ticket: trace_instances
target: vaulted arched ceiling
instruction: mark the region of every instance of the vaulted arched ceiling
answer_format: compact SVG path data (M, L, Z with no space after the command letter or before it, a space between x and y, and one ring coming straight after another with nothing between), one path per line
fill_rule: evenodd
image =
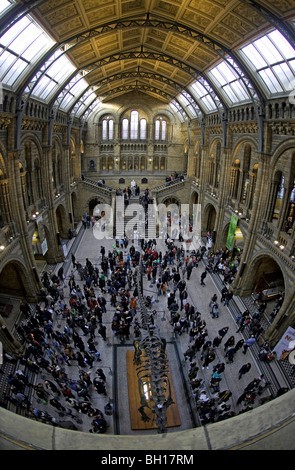
M212 87L211 96L225 109L226 105L207 75L208 69L221 60L226 60L234 67L243 80L253 101L261 105L265 99L264 92L246 63L242 61L236 51L244 44L273 28L280 30L293 46L295 45L295 34L289 19L295 16L295 0L259 0L71 0L29 0L16 3L13 8L3 15L1 30L3 34L20 17L28 13L42 25L56 43L44 54L29 73L24 76L18 87L18 94L24 96L25 89L28 95L42 75L46 73L47 61L52 60L52 53L62 47L77 69L51 98L50 105L58 108L64 96L63 89L67 91L78 70L82 74L100 99L105 101L136 89L154 96L167 103L177 99L177 95L183 91L199 113L204 113L203 105L190 95L188 87L195 79L202 78ZM81 97L79 95L71 109Z

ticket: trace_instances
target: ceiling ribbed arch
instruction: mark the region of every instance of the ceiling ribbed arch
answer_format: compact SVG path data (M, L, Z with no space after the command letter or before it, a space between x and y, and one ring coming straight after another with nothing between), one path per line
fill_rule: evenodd
M102 85L110 77L114 77L105 88L105 96L100 97L105 100L112 94L112 90L120 90L124 93L131 87L146 92L151 89L158 90L160 99L171 96L174 100L182 92L195 108L207 113L201 102L188 88L194 80L199 80L209 91L211 98L220 104L215 108L221 112L229 108L217 86L208 76L208 70L222 60L226 62L235 73L247 91L250 100L261 110L267 97L264 89L249 65L238 52L242 44L249 42L259 34L263 34L272 28L276 28L283 33L291 45L295 45L293 22L289 19L295 16L295 0L279 3L275 0L264 1L248 0L238 0L234 2L228 2L221 0L189 0L175 1L157 0L111 0L107 2L100 0L28 0L24 2L16 2L2 15L0 29L1 35L26 14L30 14L50 35L55 41L53 47L36 62L18 85L17 91L19 102L25 103L34 93L34 89L47 72L53 61L53 53L62 49L77 69L66 81L61 82L58 89L50 100L50 105L59 106L56 102L60 96L66 94L69 81L78 73L82 73L88 84L87 91L91 86L98 95ZM79 92L69 110L76 109L84 94ZM150 82L157 77L156 87L146 81L150 73ZM145 74L135 74L136 67L139 71L145 70ZM164 77L171 80L165 82Z

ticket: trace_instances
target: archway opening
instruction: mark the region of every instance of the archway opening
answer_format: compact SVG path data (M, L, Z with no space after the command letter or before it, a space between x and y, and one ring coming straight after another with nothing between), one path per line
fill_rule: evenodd
M216 216L216 211L213 205L209 204L209 205L206 210L205 213L202 218L202 232L205 233L210 233L210 234L214 231Z
M5 306L13 304L13 298L27 298L29 295L29 289L26 283L26 276L23 270L19 264L14 262L10 262L5 265L1 272L0 277L0 310L2 315L8 316L8 311L5 315Z
M66 226L66 214L65 210L63 206L59 205L56 210L56 219L57 221L58 231L60 234L61 238L65 238L64 239L68 238L68 228L70 228Z
M92 217L94 215L93 212L95 207L99 204L101 204L101 203L98 198L94 198L90 200L88 206L88 214Z
M281 293L285 291L285 286L283 274L279 266L276 261L272 258L268 256L265 256L256 261L256 262L251 270L253 274L252 279L252 290L257 293L262 293L262 300L269 301L277 299Z

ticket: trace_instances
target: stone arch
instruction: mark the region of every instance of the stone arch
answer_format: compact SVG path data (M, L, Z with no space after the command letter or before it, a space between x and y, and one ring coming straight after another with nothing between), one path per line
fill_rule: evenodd
M194 204L199 204L199 192L193 190L191 193L189 203L190 210L190 214L194 213L193 212L193 210Z
M243 250L245 238L246 237L245 228L239 225L236 227L233 245L233 248L236 248L240 250ZM230 222L229 222L224 225L222 232L220 242L223 249L226 249L226 244Z
M164 196L162 200L159 203L165 204L167 206L171 204L175 204L179 206L180 208L181 204L180 199L177 197L173 195L174 196Z
M23 170L24 198L25 207L29 214L29 215L36 210L43 196L42 183L42 170L40 162L42 161L42 148L39 139L34 135L29 134L24 136L21 142L21 148L19 160L22 166Z
M90 214L89 211L90 206L92 209L91 208L92 212L95 206L94 201L99 201L95 204L106 204L110 205L111 203L109 199L100 194L98 195L96 195L92 193L83 203L83 207L81 209L84 215L86 212Z
M34 243L33 248L35 259L44 260L50 264L56 257L55 246L52 239L51 232L49 228L43 220L38 222L37 227L35 232L38 238L37 242L38 246L34 250Z
M12 258L5 263L1 268L0 275L0 296L19 297L29 299L35 298L34 294L33 289L29 282L30 277L26 267L24 266L22 261L21 261L16 258Z
M295 142L294 138L292 139L288 139L278 145L276 149L274 151L270 161L270 167L272 174L277 166L280 164L280 160L284 154L293 153L295 152Z
M251 272L251 276L246 276L244 279L243 291L250 293L260 291L267 288L277 287L285 293L288 288L288 282L283 268L278 258L266 251L260 251L251 261L248 266L248 272Z
M93 212L95 208L98 204L102 204L102 200L101 202L100 198L93 196L88 202L88 211L87 211L90 216L93 216Z
M215 207L211 204L209 202L205 208L202 215L202 233L206 232L211 232L214 230L215 226L216 215L216 211Z
M68 238L68 233L69 225L70 224L66 223L67 218L67 214L65 209L63 205L61 204L60 203L56 209L56 216L58 231L60 235L61 238Z
M279 230L283 230L287 233L291 233L294 225L295 217L295 206L294 202L295 182L295 146L290 146L286 147L280 146L280 152L277 152L276 159L272 161L270 172L270 181L269 192L271 200L269 206L266 218L277 226Z

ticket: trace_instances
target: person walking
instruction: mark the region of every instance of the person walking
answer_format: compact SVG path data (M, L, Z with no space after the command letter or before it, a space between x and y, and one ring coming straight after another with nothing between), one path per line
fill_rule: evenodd
M249 347L254 346L252 345L256 343L256 339L254 335L250 335L252 336L246 340L243 346L243 354L247 354L246 353Z
M203 271L202 275L201 273L200 283L202 286L206 286L205 285L204 281L207 275L207 271L205 271L207 270Z
M225 342L224 347L224 351L228 348L234 346L235 342L235 339L233 335L231 336L229 337L231 338L227 338L229 339Z
M203 369L206 367L208 369L210 368L208 367L211 362L214 361L215 357L216 357L215 353L211 347L210 349L208 349L204 352L203 357L204 361L202 365L202 369Z
M244 339L240 339L236 344L234 347L234 353L235 353L240 349L241 349L244 344L245 340L244 342Z
M233 360L235 351L233 346L230 346L227 350L225 355L228 359L228 363L233 363Z
M212 318L218 318L219 316L219 307L216 301L212 306Z
M222 337L223 338L225 336L229 329L229 327L224 327L218 331L218 335Z
M239 372L239 380L240 380L242 376L249 372L251 368L251 364L249 363L244 364L240 369Z

